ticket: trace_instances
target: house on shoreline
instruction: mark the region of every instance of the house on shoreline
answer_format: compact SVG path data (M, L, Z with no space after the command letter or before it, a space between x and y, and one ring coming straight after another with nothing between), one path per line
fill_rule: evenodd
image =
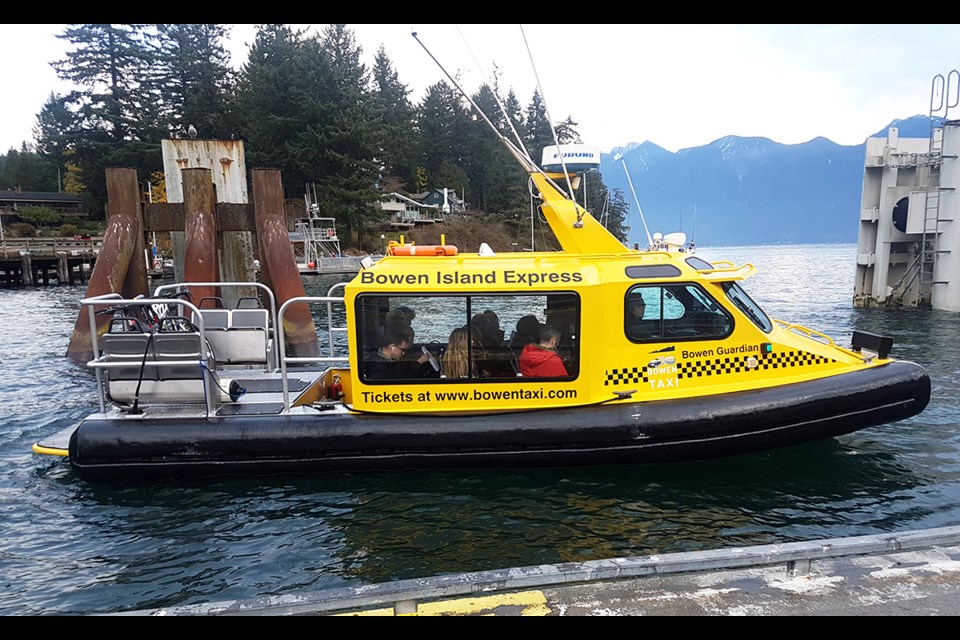
M406 195L395 192L388 194L380 203L381 210L388 216L387 221L392 229L411 229L415 227L444 222L447 215L453 214L457 215L465 213L466 203L456 195L456 191L451 189L433 189L433 190L418 194Z
M25 207L32 206L48 208L63 216L74 217L78 219L86 219L89 215L83 210L81 200L78 196L61 192L24 191L18 184L13 190L0 190L0 215L11 216L18 216L18 212Z

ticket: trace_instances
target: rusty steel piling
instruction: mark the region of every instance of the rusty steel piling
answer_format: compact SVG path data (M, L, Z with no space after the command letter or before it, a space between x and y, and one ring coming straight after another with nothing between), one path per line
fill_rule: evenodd
M185 282L219 282L217 227L214 213L215 207L215 197L209 169L203 168L189 168L182 170L185 223L184 278ZM190 291L194 304L199 306L204 297L220 297L216 287L191 287Z
M148 292L146 265L139 258L144 250L143 221L136 170L131 168L106 168L107 197L107 223L100 252L89 279L85 297L92 297L118 292L128 298ZM67 356L79 362L85 362L93 358L92 342L86 309L79 309L77 318L67 351ZM109 321L108 317L101 316L98 320L96 329L100 334L104 331Z
M252 174L252 190L255 218L260 253L262 257L261 281L273 291L279 307L292 298L306 296L302 279L294 259L284 214L284 200L280 172L275 169L253 169ZM283 328L287 341L287 345L296 357L311 357L320 355L318 336L309 305L304 302L291 305L285 315Z

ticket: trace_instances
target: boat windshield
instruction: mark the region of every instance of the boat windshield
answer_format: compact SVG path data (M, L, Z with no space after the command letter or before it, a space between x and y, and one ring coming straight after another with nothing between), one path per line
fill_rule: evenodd
M766 314L736 282L727 282L722 285L729 300L741 310L753 322L765 333L769 333L773 327L772 322Z

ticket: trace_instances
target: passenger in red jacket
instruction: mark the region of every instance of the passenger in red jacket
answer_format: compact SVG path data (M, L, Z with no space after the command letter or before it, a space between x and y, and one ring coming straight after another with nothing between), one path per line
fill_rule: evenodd
M521 374L525 377L567 377L568 373L561 359L556 350L560 337L560 332L555 328L548 326L543 326L540 331L540 337L539 344L532 343L525 346L519 358L519 366Z

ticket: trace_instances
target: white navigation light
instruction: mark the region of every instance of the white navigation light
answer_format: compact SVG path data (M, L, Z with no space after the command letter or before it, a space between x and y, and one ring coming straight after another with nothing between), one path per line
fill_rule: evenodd
M554 145L544 147L541 165L544 171L552 173L560 173L564 171L564 165L569 173L581 173L600 166L600 148L579 144L567 144L558 146Z

